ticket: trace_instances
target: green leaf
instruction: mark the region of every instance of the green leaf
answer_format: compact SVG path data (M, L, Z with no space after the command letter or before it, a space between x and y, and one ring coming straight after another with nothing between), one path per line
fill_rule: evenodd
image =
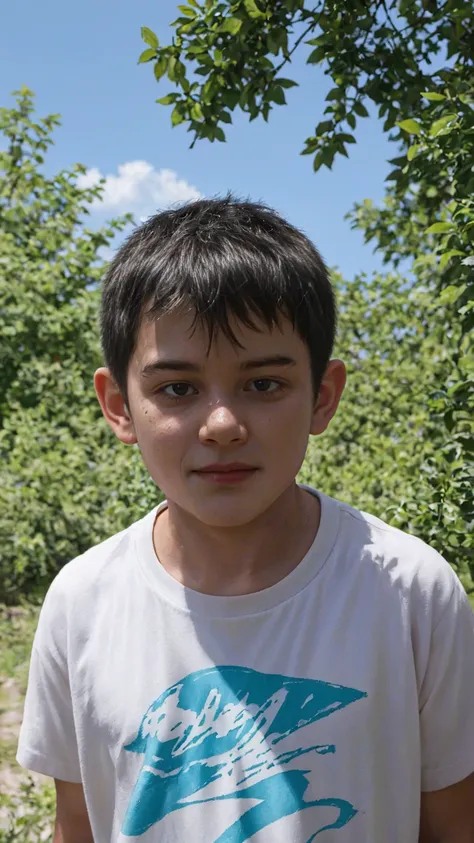
M439 93L433 92L423 92L421 96L430 101L442 101L446 99L446 96Z
M199 121L203 119L203 115L202 108L199 102L195 102L190 111L190 115L193 120L195 120Z
M277 78L273 81L281 87L287 89L300 85L296 82L295 81L284 78Z
M385 181L393 181L397 180L401 178L402 172L400 168L397 168L393 170L385 177Z
M176 77L176 80L183 84L185 78L186 68L184 64L180 60L176 60L174 68L174 72Z
M191 18L195 18L197 14L195 10L184 5L179 5L178 8L183 14Z
M398 127L409 134L413 134L419 136L421 135L421 127L419 123L413 119L408 119L403 121L395 123Z
M236 107L239 102L240 96L239 91L235 90L227 89L229 90L224 91L222 95L222 99L225 105L232 110Z
M369 113L365 106L359 101L358 101L354 103L354 110L357 115L363 117L368 117Z
M168 59L166 55L160 58L154 65L154 74L157 81L161 79L166 72L168 67Z
M315 131L318 136L326 133L332 130L334 126L333 120L328 120L326 121L321 121L317 126Z
M343 89L339 87L334 87L336 88L331 89L326 96L326 101L332 101L341 99L343 95Z
M435 223L425 230L425 234L445 233L454 230L453 223L445 221L446 222L439 222Z
M286 105L286 100L283 89L276 85L271 87L269 94L272 101L273 101L279 105Z
M155 49L151 48L148 48L142 52L138 60L138 63L145 63L150 61L154 59L155 58L157 54Z
M254 18L264 17L264 14L259 8L255 2L255 0L244 0L244 6L250 18Z
M405 164L406 160L404 156L400 156L392 159L389 159L389 163L393 164L399 167L403 166Z
M356 140L353 135L346 133L338 133L337 138L345 143L354 144L356 143Z
M332 147L326 147L318 152L315 156L313 163L313 167L314 171L318 171L322 166L326 166L331 170L335 155L335 149Z
M311 52L307 59L307 64L318 64L323 61L326 55L326 49L322 46L318 46Z
M245 109L248 105L249 101L249 93L248 86L245 86L240 93L239 98L239 105L241 109Z
M175 56L170 56L168 60L168 65L167 70L169 79L174 82L177 82L176 69L177 60Z
M421 144L415 144L411 146L410 146L407 152L407 157L408 161L412 161L413 159L417 154L420 149L423 148Z
M306 144L305 148L299 153L302 155L314 154L318 148L319 144L317 138L307 138L305 142Z
M147 27L141 27L141 34L142 40L150 46L156 49L159 47L159 41L156 35L152 30Z
M464 256L464 252L459 250L453 249L447 252L443 253L440 259L439 265L440 269L444 269L447 264L451 259L452 257L459 256ZM448 289L450 288L445 288ZM458 289L460 288L455 288Z
M222 128L218 126L216 126L214 130L214 134L215 138L221 142L225 142L226 141L226 137L224 132Z
M242 26L243 21L238 18L234 17L230 17L225 20L223 26L222 24L221 30L225 32L229 32L230 34L235 35L239 32Z
M272 55L278 55L280 48L278 43L273 36L272 33L268 33L266 41L268 50Z
M159 104L165 105L169 105L175 102L178 96L177 94L173 93L165 96L155 101Z
M180 124L180 123L184 122L184 117L182 113L179 105L177 105L173 110L171 116L171 122L173 127Z
M457 119L457 114L449 114L440 118L433 123L430 129L430 137L434 137L438 135L440 131L447 127L448 124Z
M449 304L454 304L460 297L464 292L466 288L465 284L459 286L451 285L443 289L439 297L439 301L442 305Z

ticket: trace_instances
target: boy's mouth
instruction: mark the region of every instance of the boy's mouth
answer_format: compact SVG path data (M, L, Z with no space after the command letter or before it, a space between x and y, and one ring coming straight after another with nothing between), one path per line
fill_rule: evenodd
M244 481L254 475L258 469L254 466L243 463L221 463L211 464L195 471L195 473L208 482L220 483L224 484L229 483L236 483Z

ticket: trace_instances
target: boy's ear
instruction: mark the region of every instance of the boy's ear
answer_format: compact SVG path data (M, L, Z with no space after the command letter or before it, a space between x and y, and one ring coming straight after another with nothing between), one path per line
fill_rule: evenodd
M323 377L318 396L313 413L310 435L317 435L324 432L335 414L346 383L346 370L345 365L342 360L335 359L330 361Z
M109 369L105 367L101 367L95 372L94 379L94 385L97 397L105 419L114 433L121 442L128 445L136 444L137 440L132 419L124 398L113 378Z

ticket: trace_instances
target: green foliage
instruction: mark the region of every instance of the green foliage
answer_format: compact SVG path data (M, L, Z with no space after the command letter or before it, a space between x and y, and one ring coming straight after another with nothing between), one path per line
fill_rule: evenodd
M17 107L0 110L0 129L6 149L0 153L0 310L2 317L0 336L0 590L10 602L21 592L40 594L55 572L70 559L135 520L159 494L147 476L136 449L122 449L103 422L92 384L93 371L101 362L98 335L99 284L104 268L99 249L108 245L127 220L115 220L97 232L84 226L91 203L100 195L102 187L79 188L77 176L85 171L81 165L49 177L43 173L43 162L58 120L55 115L34 122L32 94L25 89L17 93Z
M159 48L156 55L157 79L167 76L178 89L176 107L195 139L205 138L214 141L219 124L230 121L230 113L238 107L253 119L260 115L267 119L274 105L285 105L285 99L280 93L275 96L282 70L289 65L296 50L305 50L307 64L321 64L331 83L326 95L325 118L306 141L303 154L313 154L315 170L324 165L330 167L338 154L347 155L347 146L360 118L368 117L368 103L374 105L388 132L403 120L417 132L415 117L420 109L420 95L424 92L440 95L431 87L445 70L446 56L461 69L462 78L467 78L472 57L472 47L474 11L470 0L450 0L446 3L424 0L352 0L317 0L316 4L301 0L208 0L201 4L178 5L180 14L173 24L175 32L172 43ZM195 102L203 107L202 117L192 115ZM151 46L156 47L155 41L145 39Z
M55 808L55 793L53 784L39 785L29 776L26 781L21 782L19 791L12 795L0 794L0 812L5 815L6 821L0 828L0 843L40 843L51 839Z
M10 607L0 604L0 692L3 681L8 678L15 678L19 684L21 693L25 694L29 661L32 643L37 624L39 611L36 606L25 603L20 606Z
M381 209L366 203L357 207L352 214L353 225L364 230L366 239L374 241L386 258L396 264L406 259L413 260L411 268L418 287L430 289L432 305L432 324L444 325L443 344L452 346L453 335L457 336L444 377L437 377L427 384L426 405L433 425L442 431L442 440L434 456L422 461L421 470L429 483L422 498L414 493L405 501L400 525L413 529L437 547L457 566L465 586L471 591L474 571L474 363L472 335L474 326L474 270L473 266L474 208L474 174L472 168L472 151L474 147L474 87L463 76L463 68L454 66L440 77L438 91L422 92L428 104L420 112L416 147L410 146L403 155L395 159L386 200Z
M230 122L234 109L267 120L273 106L286 104L285 90L297 82L282 76L296 50L308 49L307 64L321 64L329 81L324 112L301 152L312 156L315 172L323 166L331 168L337 155L347 155L359 122L374 108L391 140L398 146L385 202L380 209L367 200L351 212L351 220L397 269L404 261L405 283L397 276L358 279L350 285L341 284L341 353L350 360L349 387L340 413L327 434L325 450L313 444L303 476L318 479L321 486L417 534L442 551L456 567L467 590L474 592L474 364L472 347L474 262L472 246L474 236L472 151L474 147L474 66L471 59L474 36L474 6L467 0L368 0L318 0L314 5L301 0L205 0L192 14L177 17L172 44L158 49L157 63L172 62L174 90L165 100L194 138L222 139L220 124Z

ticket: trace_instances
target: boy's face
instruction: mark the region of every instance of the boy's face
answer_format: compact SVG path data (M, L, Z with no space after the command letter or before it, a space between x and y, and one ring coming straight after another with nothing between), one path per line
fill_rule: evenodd
M249 523L265 512L292 485L304 458L309 435L323 432L335 411L345 383L344 365L340 360L329 363L317 403L313 392L309 351L288 320L282 319L280 328L270 330L262 324L256 331L234 321L232 327L243 348L233 346L222 334L218 334L210 349L207 331L198 325L192 330L192 313L173 312L141 325L136 348L130 363L128 381L129 412L107 369L99 369L95 378L96 390L106 419L120 440L130 445L138 442L144 462L152 478L170 502L210 527L237 527Z

